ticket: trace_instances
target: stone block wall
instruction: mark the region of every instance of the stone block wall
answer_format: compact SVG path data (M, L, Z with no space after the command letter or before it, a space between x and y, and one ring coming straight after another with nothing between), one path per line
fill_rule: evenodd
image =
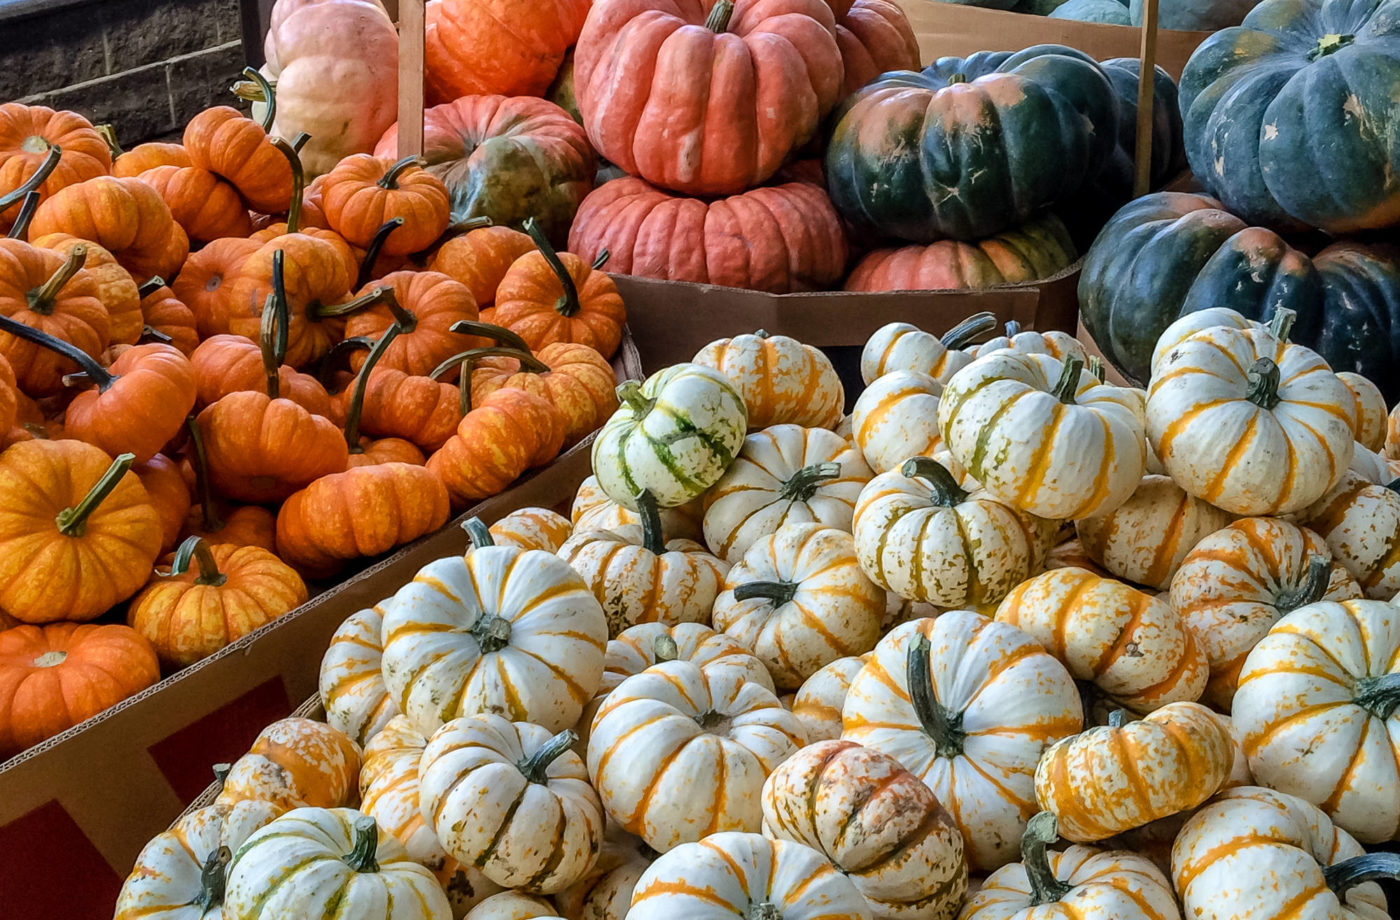
M79 111L95 123L110 122L124 148L146 140L177 138L190 117L210 104L236 102L228 90L244 66L238 0L49 0L45 3L0 0L0 102L17 101Z

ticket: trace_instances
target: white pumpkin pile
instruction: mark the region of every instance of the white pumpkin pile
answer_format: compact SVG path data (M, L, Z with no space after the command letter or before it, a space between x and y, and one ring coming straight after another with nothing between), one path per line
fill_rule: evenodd
M785 336L746 335L711 343L695 359L619 389L621 407L600 432L570 516L526 508L487 528L472 520L469 552L430 563L394 595L344 621L323 661L320 690L328 725L292 719L269 729L231 771L219 801L152 842L124 890L118 918L160 905L223 905L227 920L318 916L471 920L997 920L1051 915L1154 920L1309 917L1366 920L1389 916L1375 878L1400 873L1400 858L1361 847L1400 839L1400 556L1399 430L1374 386L1287 342L1287 313L1268 327L1211 309L1174 323L1159 343L1148 391L1112 386L1072 336L1021 331L961 349L996 323L979 313L941 339L901 323L877 331L861 356L866 388L844 420L842 384L823 353Z

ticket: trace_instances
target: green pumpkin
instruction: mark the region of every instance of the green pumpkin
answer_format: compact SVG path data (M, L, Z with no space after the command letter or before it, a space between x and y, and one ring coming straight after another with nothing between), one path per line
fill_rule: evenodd
M1400 397L1400 376L1393 371L1400 362L1400 251L1381 246L1338 242L1311 259L1268 228L1252 227L1223 209L1219 201L1201 195L1161 192L1131 201L1106 225L1086 255L1078 289L1083 322L1108 360L1133 382L1147 382L1152 352L1163 330L1182 315L1211 307L1225 307L1262 322L1283 307L1297 312L1290 339L1315 350L1337 370L1355 371L1377 382L1392 403Z
M857 230L926 244L942 238L977 240L1023 222L1043 207L1074 197L1101 169L1116 149L1120 109L1110 81L1096 62L1081 52L1055 45L1042 45L1014 53L982 51L965 59L943 58L921 72L904 71L884 74L848 99L837 113L825 161L828 189L838 210Z
M1049 18L1053 18L1095 23L1126 25L1130 25L1130 15L1128 7L1117 0L1069 0L1048 14Z
M734 461L747 433L747 409L743 398L728 378L711 368L684 362L664 369L640 384L628 382L618 388L620 407L601 429L592 447L592 467L602 489L612 500L632 510L638 510L640 493L649 492L660 508L677 507L697 497L717 481Z
M1334 234L1387 227L1400 222L1400 4L1400 0L1266 0L1246 15L1242 26L1221 31L1206 40L1192 55L1182 77L1181 98L1188 160L1204 188L1245 220L1286 229L1317 227Z
M1215 31L1240 24L1258 0L1160 0L1158 11L1158 25L1160 29L1197 31ZM1141 27L1144 15L1144 0L1130 0L1130 25Z

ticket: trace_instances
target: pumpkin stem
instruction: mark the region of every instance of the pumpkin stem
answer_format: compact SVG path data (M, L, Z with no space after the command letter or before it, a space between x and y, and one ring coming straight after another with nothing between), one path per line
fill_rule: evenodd
M315 375L320 382L325 385L332 370L339 366L339 359L353 352L372 348L374 340L365 336L353 336L345 339L333 345L318 364Z
M746 920L783 920L782 910L768 901L753 903L747 913Z
M359 427L369 378L375 367L394 340L402 333L411 331L417 317L412 312L400 308L394 300L392 289L377 287L374 291L390 295L388 302L395 313L395 322L387 328L370 350L354 379L352 394L346 411L344 433L349 452L353 454L364 453L359 441ZM410 321L406 324L399 319L400 312Z
M395 312L396 320L405 315L412 315L405 311L401 314L396 312L397 302L392 287L378 286L341 304L329 305L316 304L310 307L307 312L314 321L350 315L382 303L390 306L391 312Z
M166 286L166 281L160 276L153 276L138 286L138 295L143 300L160 290L161 288Z
M388 190L395 190L399 188L398 181L403 172L412 167L424 168L427 162L422 156L412 155L396 161L377 182L378 187Z
M475 336L493 340L504 346L526 352L532 351L527 342L516 333L505 327L480 321L458 320L449 327L449 331L455 333Z
M100 391L106 391L118 379L85 352L68 342L0 314L0 331L31 342L71 360L81 368L81 374L65 375L63 381L67 386L78 381L69 379L81 376L96 383Z
M269 140L287 160L292 172L293 190L289 205L286 223L286 234L299 232L305 185L305 173L299 155L297 147L280 137L274 137Z
M799 583L787 581L757 581L738 585L733 591L735 600L741 602L753 599L767 599L775 608L791 602L799 588Z
M1347 892L1353 887L1360 884L1373 881L1400 879L1400 854L1380 852L1355 857L1323 868L1324 879L1329 888L1336 894L1339 899L1344 899Z
M673 636L668 633L662 633L653 640L653 653L656 663L662 663L677 660L679 656L678 646Z
M164 344L173 344L173 338L169 335L149 325L143 324L141 332L138 339L138 344L148 344L153 342Z
M190 904L199 909L201 917L222 904L225 896L227 875L226 871L232 855L228 846L220 846L209 854L202 867L200 892Z
M62 289L86 263L87 247L83 242L73 246L62 265L44 284L27 292L27 301L29 310L42 315L50 315L53 311L56 300Z
M187 417L186 422L191 450L190 458L195 478L197 494L201 505L203 530L209 533L216 533L222 529L224 525L218 513L211 486L207 466L207 457L201 431L195 416L192 414Z
M1004 334L1007 339L1012 339L1023 331L1022 325L1017 321L1013 319L1008 321L1004 324Z
M242 80L234 83L230 88L230 92L241 100L252 102L267 102L264 92L257 82L249 80ZM268 85L275 89L277 85L277 80L266 80Z
M1050 393L1062 403L1074 406L1081 373L1084 366L1084 360L1075 355L1071 355L1065 358L1062 365L1062 373Z
M276 298L274 294L268 294L260 319L259 349L265 376L265 391L269 399L278 399L280 395L280 365L277 359L275 342L278 314L276 307Z
M941 343L949 350L960 349L983 335L992 331L996 326L996 317L992 313L984 311L971 315L954 326L940 338Z
M1274 605L1282 614L1290 612L1300 607L1315 603L1323 599L1330 585L1331 571L1331 561L1320 554L1312 554L1309 558L1308 571L1300 583L1280 591L1275 600Z
M403 226L405 218L397 216L383 224L376 230L365 251L365 255L361 261L355 284L355 289L362 289L371 279L377 259L384 244L393 231Z
M512 630L510 621L498 615L492 614L483 614L468 630L476 641L483 655L494 653L508 646Z
M118 140L113 125L109 123L94 125L94 128L108 148L110 156L113 161L125 153Z
M192 561L198 565L199 574L193 584L218 587L226 583L228 577L219 571L208 542L196 535L191 535L178 548L169 573L173 576L183 575L188 571Z
M1113 710L1109 715L1108 722L1109 727L1114 728L1121 728L1130 721L1128 712L1122 708Z
M67 537L80 538L84 535L86 525L90 516L115 488L129 470L134 460L134 455L128 452L118 455L106 471L77 505L60 511L55 519L59 532Z
M231 772L232 764L227 762L214 764L211 769L219 786L221 791L226 783L227 777Z
M1353 700L1356 704L1384 721L1389 720L1400 706L1400 671L1380 676L1360 678L1356 683L1356 688Z
M6 209L22 199L32 191L37 191L56 168L61 158L62 150L58 145L49 145L45 157L40 163L35 172L16 188L0 196L0 210Z
M451 223L448 228L448 232L455 233L464 233L476 229L493 226L494 222L491 217L484 215L470 217Z
M637 512L640 518L643 532L643 547L652 554L661 555L666 552L662 521L657 500L650 490L644 489L636 494Z
M635 418L639 421L647 415L655 405L655 400L648 398L642 393L641 384L636 381L626 381L616 389L616 394L620 402L626 405L632 412Z
M951 85L963 84L968 82L966 74L956 73L949 77L948 84Z
M1400 493L1400 478L1397 478L1384 485L1385 488L1393 492Z
M571 730L565 730L555 735L528 757L517 765L528 782L538 784L548 784L548 767L567 751L578 740L578 736Z
M1248 372L1248 387L1245 395L1246 399L1267 410L1271 410L1277 406L1281 400L1277 393L1280 382L1280 371L1276 363L1267 357L1258 359Z
M464 351L446 359L428 375L437 380L446 374L451 368L469 361L474 361L487 357L504 357L516 359L520 364L519 372L542 374L551 372L551 368L528 351L498 346L491 346Z
M259 124L265 133L270 134L276 115L276 104L275 93L272 86L264 76L257 70L251 67L245 67L241 74L257 86L262 100L267 107ZM235 87L235 95L239 95Z
M951 758L962 754L966 735L961 726L962 713L949 713L938 700L932 684L929 659L931 646L928 637L917 632L910 643L907 655L906 676L911 702L922 729L934 742L937 756Z
M52 650L41 654L32 660L33 666L43 668L56 667L64 663L67 657L68 653L60 650Z
M487 526L477 517L473 517L461 523L462 529L467 533L473 549L495 546L494 540Z
M1101 384L1106 382L1106 370L1104 366L1103 361L1099 356L1095 355L1089 358L1087 365L1089 371Z
M1271 334L1281 342L1287 342L1297 316L1296 311L1281 307L1276 309L1267 327Z
M26 236L29 225L40 201L41 196L38 191L29 191L24 197L14 222L8 233L6 238L18 240L22 239Z
M710 11L705 22L705 27L715 33L722 33L727 32L734 9L733 0L719 0Z
M378 829L375 819L369 816L361 816L354 821L353 828L355 834L353 851L344 858L344 862L356 873L375 873L379 871L379 866L377 861Z
M931 488L933 501L936 505L951 508L965 501L969 493L960 486L947 468L930 457L915 457L906 461L901 468L901 474L906 478L917 478L926 481Z
M794 502L805 502L811 499L824 482L841 477L841 465L832 461L807 466L798 470L782 485L779 491L780 498Z
M1308 60L1313 61L1337 52L1355 42L1355 34L1348 34L1328 33L1321 37L1314 48L1308 53Z
M592 262L590 267L594 270L601 270L611 257L610 249L604 248Z
M1055 877L1046 854L1047 847L1058 839L1056 816L1049 811L1042 811L1031 818L1023 835L1021 847L1022 863L1031 887L1031 903L1032 907L1057 902L1073 890L1074 886Z
M572 317L580 311L581 305L576 285L573 278L533 217L525 220L522 227L531 238L557 277L564 293L556 302L554 308L563 317Z
M288 344L290 320L290 308L286 294L284 268L285 255L281 248L273 252L272 269L272 293L275 298L273 306L275 314L275 336L273 340L273 356L278 366L284 362Z

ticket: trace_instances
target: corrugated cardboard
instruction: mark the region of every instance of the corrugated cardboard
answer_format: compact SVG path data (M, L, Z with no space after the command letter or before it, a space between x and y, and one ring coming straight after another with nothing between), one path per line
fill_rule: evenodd
M934 0L896 0L907 14L919 43L921 61L926 65L943 56L964 57L980 50L1014 51L1042 43L1062 44L1082 50L1099 60L1140 56L1141 30L1137 27L1078 22L1035 15L992 10ZM1177 81L1192 52L1211 32L1158 30L1156 62Z

